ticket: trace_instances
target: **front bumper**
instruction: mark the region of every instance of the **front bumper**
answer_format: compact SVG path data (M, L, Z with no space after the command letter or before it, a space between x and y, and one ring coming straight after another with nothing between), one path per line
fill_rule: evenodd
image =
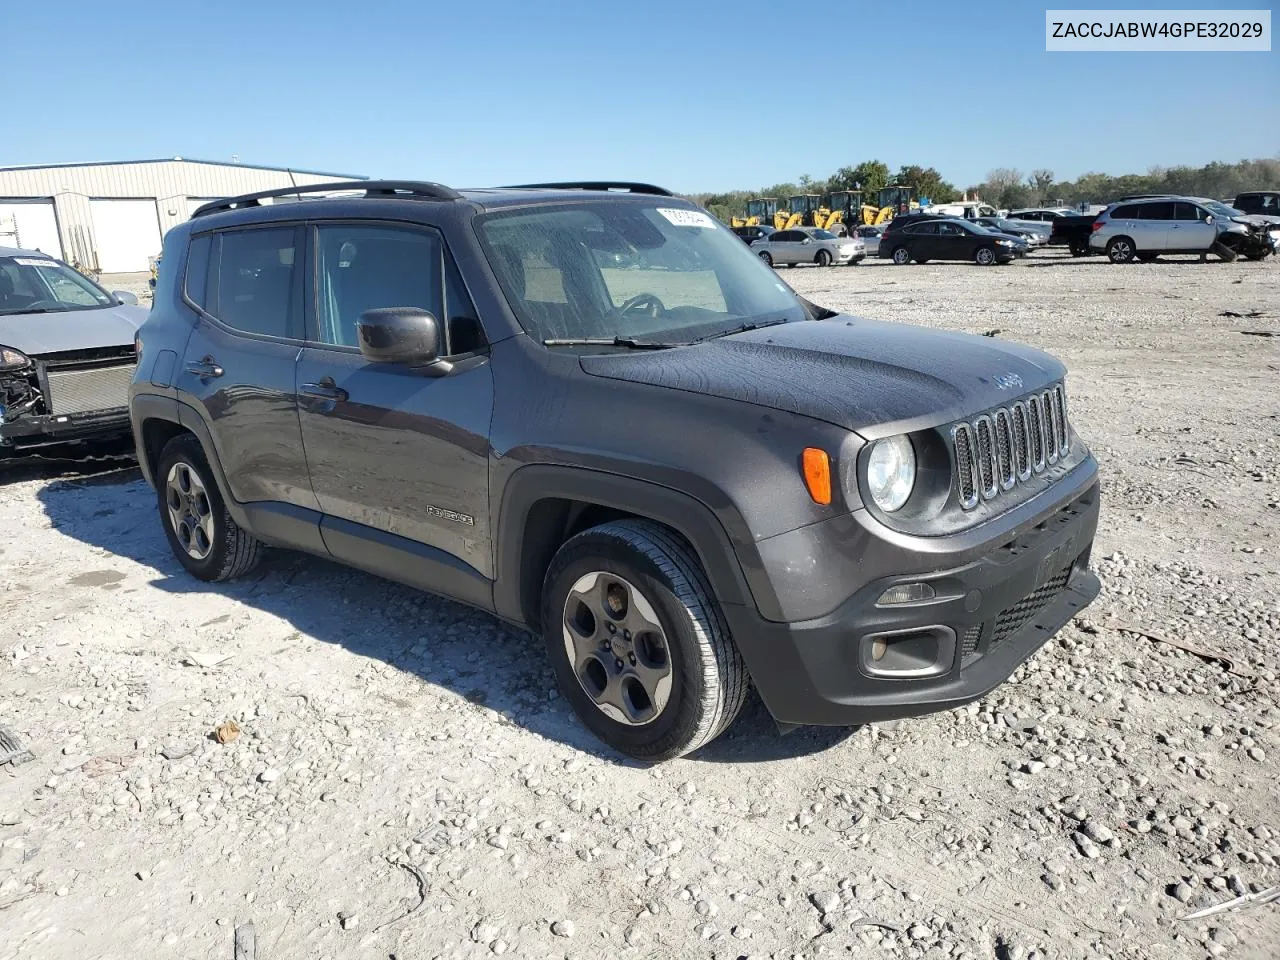
M128 407L66 415L24 415L0 424L0 451L18 451L81 441L107 439L129 436L131 429Z
M995 688L1098 595L1101 584L1087 568L1099 513L1099 488L1096 482L1009 539L997 539L980 556L951 567L945 554L936 555L937 566L926 573L883 577L863 585L828 616L788 624L765 620L747 606L725 606L730 628L746 658L761 698L779 723L843 725L914 716L952 708L976 700ZM928 582L937 599L913 604L877 606L883 592L896 584Z

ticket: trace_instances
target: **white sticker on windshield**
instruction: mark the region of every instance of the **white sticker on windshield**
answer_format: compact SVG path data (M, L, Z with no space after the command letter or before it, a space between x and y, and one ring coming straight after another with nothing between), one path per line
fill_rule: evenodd
M715 221L707 214L699 211L675 208L658 208L657 212L670 222L678 226L686 226L710 228L715 228Z
M28 258L14 257L13 262L20 265L31 266L45 266L52 265L54 261L42 258Z

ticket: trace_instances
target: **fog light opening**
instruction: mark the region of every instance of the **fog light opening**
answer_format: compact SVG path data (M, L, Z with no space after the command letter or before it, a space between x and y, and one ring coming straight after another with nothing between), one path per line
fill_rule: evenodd
M911 582L898 584L887 589L882 593L877 601L877 605L896 605L912 603L918 603L933 600L936 596L934 588L928 583L922 582Z
M888 648L887 641L883 638L877 638L872 641L871 654L873 661L878 661L882 660Z

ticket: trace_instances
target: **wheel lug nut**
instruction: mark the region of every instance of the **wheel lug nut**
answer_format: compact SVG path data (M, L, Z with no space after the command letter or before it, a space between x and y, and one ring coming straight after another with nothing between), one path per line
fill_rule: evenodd
M630 640L631 636L630 631L624 629L623 636L625 640Z
M632 666L636 665L637 659L634 653L629 655L629 661Z
M615 659L615 664L618 669L620 669L624 666L623 661L620 657Z
M612 634L616 632L616 628L614 624L608 622L607 627L608 632Z

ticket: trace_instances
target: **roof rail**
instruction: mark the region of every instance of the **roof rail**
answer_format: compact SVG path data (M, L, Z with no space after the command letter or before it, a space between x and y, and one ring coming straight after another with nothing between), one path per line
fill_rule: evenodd
M575 181L571 182L556 182L510 185L507 189L550 189L606 191L624 191L632 193L662 196L675 196L671 192L661 187L645 183L618 181Z
M314 193L323 193L339 191L363 191L366 197L398 197L408 199L452 200L461 198L461 193L439 183L414 181L375 181L363 180L310 184L263 191L209 202L197 208L191 215L192 219L208 214L251 206L261 206L260 201L264 199Z

